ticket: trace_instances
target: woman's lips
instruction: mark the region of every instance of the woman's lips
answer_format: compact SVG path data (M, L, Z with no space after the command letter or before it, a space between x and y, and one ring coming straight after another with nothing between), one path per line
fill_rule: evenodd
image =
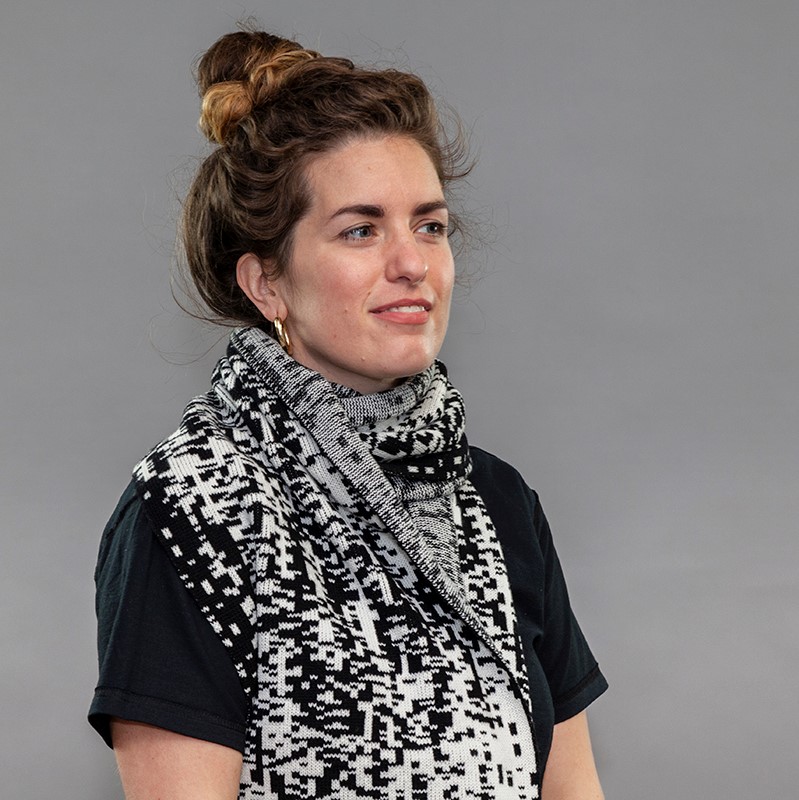
M414 300L405 300L389 303L372 310L371 313L383 320L403 324L416 325L426 323L429 319L432 304L425 300L412 299Z

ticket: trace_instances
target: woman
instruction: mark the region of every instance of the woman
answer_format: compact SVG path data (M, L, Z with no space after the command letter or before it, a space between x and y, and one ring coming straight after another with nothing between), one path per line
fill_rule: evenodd
M216 369L210 392L189 404L179 428L140 463L103 536L97 574L101 676L89 718L114 748L129 798L384 797L535 798L601 798L583 709L607 687L573 617L549 531L536 497L511 467L465 442L462 400L436 359L446 331L454 273L445 189L459 173L458 148L445 142L429 92L417 76L395 71L363 70L266 33L240 32L220 38L198 64L203 130L218 146L202 165L186 200L182 237L196 290L219 319L241 325Z

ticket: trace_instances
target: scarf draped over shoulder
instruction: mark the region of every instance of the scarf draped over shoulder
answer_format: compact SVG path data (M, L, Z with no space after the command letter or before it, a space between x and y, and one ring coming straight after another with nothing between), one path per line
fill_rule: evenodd
M215 370L210 391L189 403L179 428L137 465L134 474L143 506L186 587L227 648L251 703L240 797L477 798L537 798L538 777L529 690L502 551L484 505L468 478L471 467L465 435L463 401L438 362L394 389L367 396L333 384L287 356L270 337L255 327L236 331Z

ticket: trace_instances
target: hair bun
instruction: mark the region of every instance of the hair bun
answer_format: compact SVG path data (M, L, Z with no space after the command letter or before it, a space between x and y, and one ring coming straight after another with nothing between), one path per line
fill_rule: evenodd
M287 72L299 65L320 56L317 52L304 49L296 42L259 31L241 31L224 36L205 53L197 66L197 82L202 98L202 109L199 124L201 130L213 143L224 144L238 123L267 99L282 82Z
M246 84L240 81L228 81L215 84L210 87L203 97L199 125L200 129L210 141L220 145L225 143L230 133L238 122L252 111L252 101Z

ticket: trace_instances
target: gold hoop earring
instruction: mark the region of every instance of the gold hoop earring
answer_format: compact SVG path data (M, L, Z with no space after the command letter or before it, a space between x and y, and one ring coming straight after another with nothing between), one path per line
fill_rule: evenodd
M277 339L280 345L288 355L292 355L291 341L284 322L281 318L275 317L273 324Z

